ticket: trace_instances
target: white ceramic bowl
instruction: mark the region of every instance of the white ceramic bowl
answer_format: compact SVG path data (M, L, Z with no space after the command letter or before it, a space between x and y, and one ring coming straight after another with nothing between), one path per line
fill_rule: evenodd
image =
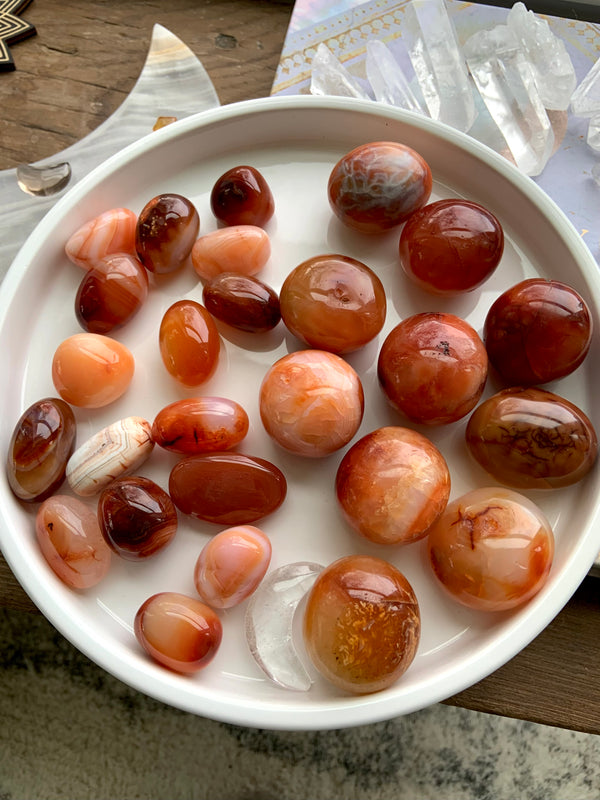
M199 208L202 234L217 228L208 203L213 182L232 165L252 164L262 171L275 195L276 213L268 228L272 241L272 258L260 277L278 289L287 273L305 258L324 252L346 253L370 265L382 278L389 296L387 323L378 340L347 358L361 376L366 394L366 413L358 436L384 424L406 424L386 403L376 382L376 356L384 336L401 318L422 310L446 310L464 317L480 332L489 304L506 288L526 277L538 275L564 280L584 295L598 323L600 280L596 263L567 218L535 184L499 156L464 135L432 121L373 103L335 98L289 97L251 101L203 112L154 133L117 154L71 189L39 224L18 255L0 290L0 372L5 378L0 403L3 454L20 413L38 398L55 394L50 369L53 351L64 338L79 331L72 304L83 273L63 256L65 240L80 225L106 209L125 205L137 212L156 194L171 190L188 196ZM223 353L216 375L196 392L183 391L167 376L158 353L157 332L162 314L176 298L201 298L201 287L191 267L157 282L140 314L117 335L136 355L136 373L130 390L113 405L92 412L76 410L79 443L111 421L136 413L150 420L168 402L198 393L229 396L241 402L249 413L252 428L240 451L272 459L287 475L290 493L281 509L258 524L272 537L272 568L301 559L326 564L347 553L364 552L387 558L404 572L417 592L422 614L422 635L418 655L405 675L388 691L361 697L345 696L317 676L310 692L289 692L269 683L249 654L244 635L245 604L222 614L225 639L213 663L193 677L181 677L148 660L131 631L135 611L149 595L166 589L194 594L192 571L197 555L216 527L181 517L179 533L167 551L141 564L114 559L111 572L99 586L85 592L71 591L54 576L37 549L34 533L34 509L15 501L3 474L0 485L0 545L12 569L37 606L67 638L99 665L139 690L183 710L240 725L287 729L326 729L368 723L411 712L448 697L485 677L525 647L557 614L585 576L600 549L599 474L595 469L581 484L553 492L527 492L547 514L556 532L556 555L550 578L541 593L525 606L510 613L484 614L455 605L437 587L425 559L423 541L400 549L378 547L359 539L341 519L333 494L333 477L345 450L318 462L285 454L264 434L258 414L257 389L268 365L300 344L280 327L264 336L223 333ZM407 284L397 262L398 232L370 238L345 229L328 209L326 182L333 164L354 145L377 140L398 140L415 148L429 161L434 177L432 200L454 195L485 204L503 223L507 243L501 265L481 289L454 299L436 299ZM471 488L494 483L466 455L463 422L426 431L450 463L453 499ZM598 426L599 356L597 339L584 365L572 375L548 387L578 404ZM141 471L165 486L174 457L157 449ZM488 385L486 396L500 387Z

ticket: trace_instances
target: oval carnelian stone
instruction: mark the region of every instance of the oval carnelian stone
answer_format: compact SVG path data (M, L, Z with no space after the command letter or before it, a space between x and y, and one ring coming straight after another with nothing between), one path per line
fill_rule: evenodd
M202 520L225 525L249 524L273 512L282 504L287 492L287 483L285 477L278 467L265 459L237 453L212 453L185 457L171 471L169 482L169 492L174 503L180 511Z

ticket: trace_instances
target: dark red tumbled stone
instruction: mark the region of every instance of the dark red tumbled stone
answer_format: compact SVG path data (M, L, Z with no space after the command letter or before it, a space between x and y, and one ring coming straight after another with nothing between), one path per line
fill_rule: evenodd
M147 203L140 213L137 224L135 242L138 255L141 261L151 273L168 273L180 268L189 255L198 236L200 224L198 212L190 200L180 194L166 193L155 197Z
M251 523L275 511L285 499L287 485L285 477L278 467L265 459L237 453L214 453L187 457L183 459L172 469L169 481L169 491L174 503L180 511L205 521L226 525L234 525Z
M263 175L255 167L242 165L232 168L225 173L216 181L211 193L211 209L216 218L225 225L255 225L261 227L265 225L274 213L274 201L272 193Z
M64 401L58 398L44 398L31 405L21 416L15 427L8 447L7 464L7 477L12 491L18 498L27 502L40 502L50 496L63 483L67 462L74 449L76 430L76 421L71 407Z
M273 329L281 319L279 299L277 294L271 287L254 277L230 273L221 273L204 285L203 302L207 310L217 319L237 329L252 333L260 333Z
M98 519L101 531L107 543L115 553L127 560L137 560L150 557L162 550L170 543L176 532L178 523L177 512L168 493L153 481L145 477L137 476L130 476L115 480L101 493L98 503Z

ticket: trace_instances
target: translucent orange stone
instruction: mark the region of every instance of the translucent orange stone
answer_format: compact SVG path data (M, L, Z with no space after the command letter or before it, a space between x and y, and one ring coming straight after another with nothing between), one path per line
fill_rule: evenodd
M79 589L89 588L99 583L109 570L111 561L111 552L101 533L96 514L95 509L76 498L64 495L55 495L46 499L38 509L35 524L37 541L47 562L60 579L68 586Z
M199 231L200 222L197 210L191 201L182 195L171 193L165 193L155 197L144 206L138 217L135 234L135 246L140 260L149 271L157 274L170 273L180 268L188 258Z
M469 607L489 611L502 611L521 605L534 596L546 582L554 555L554 537L549 522L534 502L512 490L499 487L485 487L472 491L451 502L431 530L428 537L428 552L432 568L439 582L455 600Z
M152 436L155 443L164 449L185 455L192 455L205 452L229 450L243 440L248 431L249 425L248 415L240 404L226 398L205 396L206 397L189 398L173 402L159 411L152 425Z
M163 666L180 673L193 673L207 666L216 654L221 643L223 633L222 624L214 611L198 599L174 592L161 592L150 597L139 607L134 620L134 632L139 643L152 658Z
M161 321L159 332L159 343L161 356L167 370L177 381L186 386L196 386L205 382L213 373L217 365L220 349L220 338L214 321L208 311L200 304L192 300L182 300L176 302L167 309Z
M313 348L340 354L349 353L362 347L377 336L384 324L386 316L386 297L383 285L377 275L363 263L347 256L330 254L312 257L301 263L286 277L280 292L281 315L286 326L292 333Z
M95 408L106 406L122 395L130 385L134 372L134 357L127 347L114 339L95 333L80 333L72 336L63 341L56 350L52 362L52 378L59 395L67 402L78 407Z
M126 208L114 208L106 211L87 222L71 235L66 244L65 251L68 258L77 265L86 270L94 266L106 256L115 253L127 253L135 255L135 232L137 220L137 215L132 211Z
M198 238L193 247L191 255L193 265L196 272L202 279L210 279L221 273L232 273L249 276L255 275L265 266L270 256L271 248L269 236L262 228L254 225L236 225L213 231Z
M338 355L319 350L302 350L282 357L266 373L260 389L260 415L265 429L274 440L288 451L307 457L321 457L331 454L348 443L356 433L361 423L364 409L364 395L361 381L354 369Z
M391 685L403 675L414 659L420 638L420 610L414 590L404 575L393 565L379 558L355 555L341 558L323 570L316 580L308 596L304 618L304 639L310 658L321 674L334 685L346 691L359 694L379 691Z

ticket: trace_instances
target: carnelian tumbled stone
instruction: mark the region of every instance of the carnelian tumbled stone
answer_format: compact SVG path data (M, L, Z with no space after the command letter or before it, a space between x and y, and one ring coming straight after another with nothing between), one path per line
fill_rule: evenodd
M102 260L105 256L116 253L128 253L135 256L135 235L137 220L137 215L132 211L126 208L114 208L106 211L85 223L71 235L65 246L65 253L72 262L86 270L94 266Z
M282 357L268 370L261 385L259 398L261 419L266 431L276 442L289 451L302 456L321 457L331 454L349 442L356 433L361 423L364 409L364 398L363 389L359 376L349 364L337 355L319 350L303 350Z
M287 485L285 477L278 467L265 459L237 453L219 453L186 457L173 467L169 480L169 494L180 511L205 521L226 525L241 525L253 522L275 511L286 497Z
M85 330L96 333L105 334L124 325L139 311L146 299L149 285L147 271L137 258L124 252L106 256L92 267L82 279L75 298L75 311L78 321Z
M378 361L378 375L381 386L390 403L414 423L436 425L451 423L463 417L473 409L481 396L487 379L488 361L486 350L479 336L469 323L450 313L423 312L404 319L387 336L380 351Z
M270 563L272 549L270 541L264 532L258 528L250 525L232 527L222 531L212 538L203 548L197 560L194 570L194 583L200 597L213 608L230 608L240 603L253 593L265 575Z
M466 440L469 451L480 465L499 482L515 488L528 489L551 489L570 485L582 479L592 468L596 460L598 447L596 432L590 420L584 412L568 400L541 388L529 387L502 390L479 405L470 417L466 430Z
M280 305L282 318L287 328L296 336L313 348L340 354L349 353L362 347L377 336L384 324L386 315L386 297L383 285L377 275L363 263L348 256L332 254L315 256L301 263L286 277L280 292Z
M407 428L388 426L368 433L350 448L340 463L336 477L336 494L344 517L355 530L370 541L380 544L402 545L421 539L446 506L450 492L450 474L446 461L435 445L422 434Z
M126 346L119 342L102 334L90 333L80 333L67 338L56 349L52 363L52 378L56 389L65 401L75 406L89 408L98 408L108 405L122 395L130 385L134 372L134 357Z
M59 398L45 398L36 402L23 412L14 429L9 443L6 466L8 481L12 491L20 499L27 502L40 502L53 493L63 482L68 461L74 449L76 433L76 421L72 410L68 404Z
M139 607L134 620L134 632L139 643L154 660L171 670L185 674L194 673L207 666L217 653L222 640L223 631L221 621L213 610L196 598L174 592L161 592L150 597Z
M41 551L51 568L64 583L72 588L83 589L95 586L108 572L111 561L111 551L101 533L95 509L76 498L64 495L55 495L46 499L38 509L35 523L36 537Z
M561 378L571 373L582 363L588 352L592 336L592 319L588 306L578 292L564 283L538 278L531 278L523 281L510 288L497 298L490 308L485 320L483 336L490 362L506 382L513 386L523 386L544 383Z
M262 333L273 329L279 322L281 318L279 297L274 289L256 278L234 273L221 273L206 283L203 289L203 301L208 311L219 320L237 329L252 333Z
M265 177L253 166L241 165L230 169L218 178L213 187L210 198L211 209L216 218L225 225L249 225L264 226L273 215L275 206L273 196Z
M411 215L404 225L400 239L399 250L401 264L406 275L422 288L436 294L453 294L470 291L480 285L494 272L502 256L504 245L504 236L500 222L490 211L476 203L460 199L445 199L428 204Z
M206 381L213 373L217 365L220 349L220 337L214 321L208 311L200 304L192 300L180 300L171 305L163 316L159 331L159 343L161 356L166 369L177 381L186 386L196 386Z
M148 558L163 550L172 540L177 530L178 519L176 510L168 493L152 480L141 476L131 476L116 479L103 490L98 501L98 519L102 533L107 543L116 554L128 560L136 560Z
M165 193L155 197L147 203L140 213L137 221L135 241L137 252L140 260L149 271L158 274L173 272L181 267L190 254L199 232L200 222L198 212L190 200L182 195L171 193Z
M430 168L422 156L408 146L395 142L372 142L358 147L343 156L330 173L328 184L328 195L331 208L338 218L347 226L364 233L381 233L398 225L428 201L432 187L432 176Z
M229 450L239 443L246 435L249 428L249 420L246 411L236 402L226 398L206 396L179 400L168 405L159 411L152 425L152 436L154 443L167 450L185 455L192 455L207 452Z
M552 563L554 551L554 537L550 524L540 509L528 498L508 489L493 487L474 490L451 502L430 531L428 538L428 553L434 573L441 584L454 599L471 608L492 611L503 611L521 605L533 597L546 582Z
M323 570L316 580L308 596L303 625L304 639L308 653L315 666L326 679L343 690L358 694L380 691L390 686L404 674L414 659L420 638L420 610L414 590L404 575L393 565L379 558L360 555L342 557Z

